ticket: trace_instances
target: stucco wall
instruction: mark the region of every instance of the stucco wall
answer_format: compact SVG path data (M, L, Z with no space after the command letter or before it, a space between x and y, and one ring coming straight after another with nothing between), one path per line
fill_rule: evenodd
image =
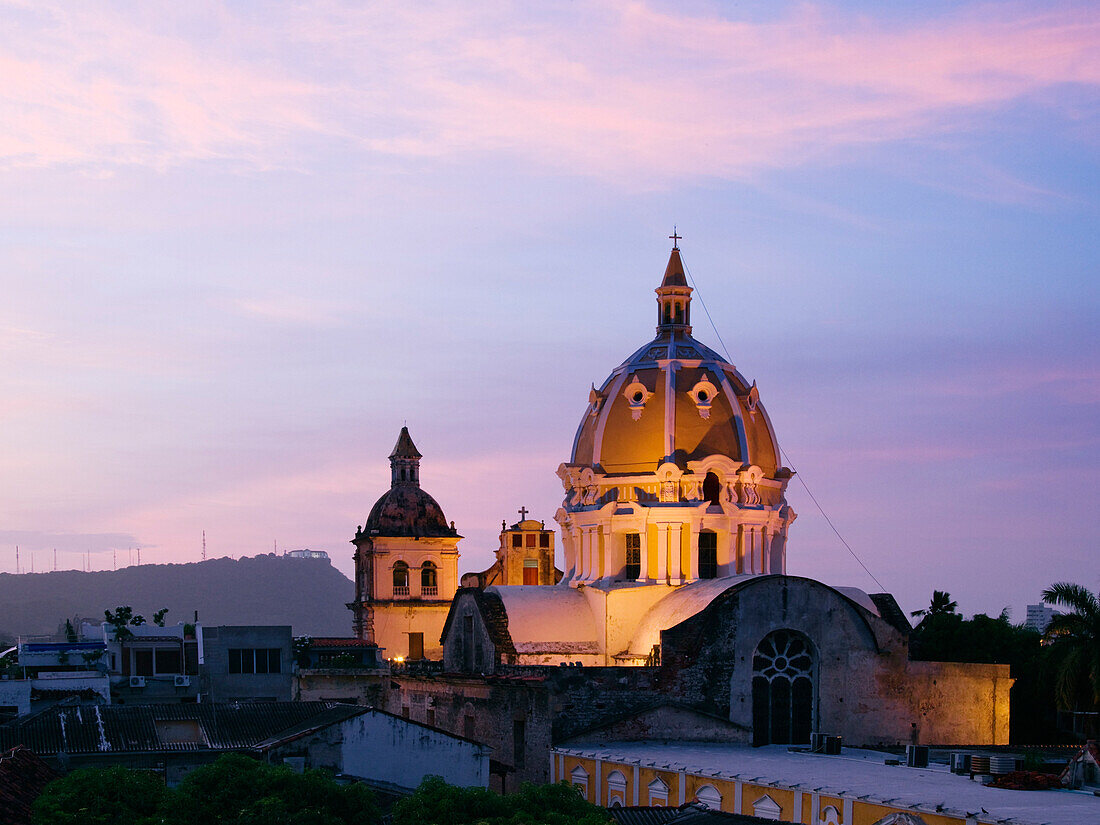
M342 722L342 753L344 773L407 788L415 788L427 775L441 776L449 784L465 787L488 787L489 771L488 748L418 725L410 724L404 720L379 713L370 712Z

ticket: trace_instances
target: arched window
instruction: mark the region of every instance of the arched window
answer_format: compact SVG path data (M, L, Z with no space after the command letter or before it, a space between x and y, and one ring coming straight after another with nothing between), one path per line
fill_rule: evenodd
M616 770L610 773L607 778L607 796L609 807L621 806L625 804L627 784L626 776L620 771Z
M754 744L804 744L809 742L813 727L815 682L815 655L808 639L796 632L786 629L774 631L762 640L754 653L752 687Z
M717 811L721 809L721 794L713 785L707 784L697 789L696 794L697 800L708 808Z
M438 596L437 575L437 569L434 563L430 561L425 561L421 568L421 595L426 596Z
M780 820L782 813L781 807L769 795L764 795L756 800L753 804L753 815L759 818L763 819L776 821Z
M704 478L703 487L703 497L710 505L720 505L720 500L721 484L717 475L712 472L708 472Z
M587 798L588 792L588 773L582 766L578 765L570 771L570 784L579 791L581 795Z
M393 590L395 596L409 595L409 567L404 561L398 561L394 564L393 571Z
M704 579L713 579L718 577L717 552L717 534L710 531L702 531L699 535L698 551L699 555L699 578Z

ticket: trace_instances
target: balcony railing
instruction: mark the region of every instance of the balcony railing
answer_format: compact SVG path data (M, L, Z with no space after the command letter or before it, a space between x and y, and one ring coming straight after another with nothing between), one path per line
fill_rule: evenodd
M408 585L394 585L393 592L395 597L399 597L403 596L406 597L410 595L410 589Z
M438 597L438 586L434 585L429 586L421 586L421 595L424 597Z

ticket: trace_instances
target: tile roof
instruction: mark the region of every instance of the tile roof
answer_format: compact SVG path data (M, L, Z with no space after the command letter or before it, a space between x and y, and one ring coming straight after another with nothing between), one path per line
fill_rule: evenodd
M0 748L23 743L39 754L117 753L160 751L184 751L205 749L224 750L248 748L281 732L325 714L337 704L328 702L259 702L235 704L222 703L102 706L96 705L58 706L34 715L0 725ZM171 722L196 722L203 741L173 741L171 736L162 737L158 731L158 722L162 730Z
M460 588L457 592L441 633L441 642L445 639L455 614L454 607L460 595L469 594L474 599L489 635L498 653L503 657L516 654L516 649L508 628L508 614L498 593L484 591L477 588Z
M730 825L759 825L768 821L754 816L712 810L698 803L690 802L678 807L648 807L638 806L609 808L607 812L617 825L707 825L723 823Z
M309 644L311 648L345 648L376 647L375 643L363 639L355 638L321 637L312 637Z
M51 768L26 747L18 746L9 750L0 752L0 825L28 825L31 821L31 807L46 785L58 776Z

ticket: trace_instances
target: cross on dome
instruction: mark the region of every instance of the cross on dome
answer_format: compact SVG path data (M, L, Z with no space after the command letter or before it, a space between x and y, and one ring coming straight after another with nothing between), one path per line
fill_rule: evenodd
M521 516L521 521L526 520L526 517L529 511L524 505L517 511Z
M676 225L674 225L674 230L673 234L668 237L674 241L673 249L678 251L678 240L682 239L682 236L679 236L677 233Z

